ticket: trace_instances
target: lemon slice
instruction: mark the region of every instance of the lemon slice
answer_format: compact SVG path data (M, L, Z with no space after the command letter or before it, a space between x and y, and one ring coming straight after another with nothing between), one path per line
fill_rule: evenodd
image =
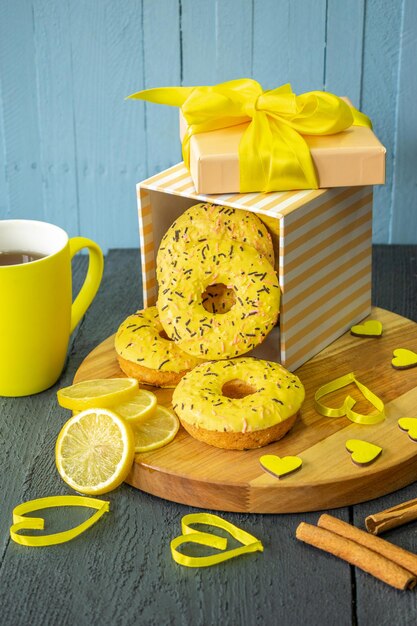
M107 493L122 483L130 471L134 458L135 442L131 426L111 410L98 408L85 410L70 418L63 427L58 436L55 449L56 466L61 477L68 485L78 492L85 494L96 495Z
M57 393L58 402L62 407L73 410L82 410L90 408L102 408L109 407L128 401L135 396L139 388L137 380L132 378L110 378L108 379L99 379L83 381L61 389Z
M141 388L133 398L126 402L112 406L111 409L124 419L132 424L138 421L151 416L155 413L157 405L157 398L152 392L142 389Z
M172 410L158 405L155 412L152 416L148 417L136 424L132 425L135 441L135 453L145 452L159 448L173 440L179 429L179 420Z

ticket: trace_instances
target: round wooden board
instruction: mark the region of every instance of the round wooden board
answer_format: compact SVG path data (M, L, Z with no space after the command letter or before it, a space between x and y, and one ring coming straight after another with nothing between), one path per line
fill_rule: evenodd
M229 451L215 448L195 440L181 428L174 441L163 448L137 456L127 482L143 491L173 501L197 507L227 511L267 513L303 512L350 505L381 496L407 485L417 479L417 443L398 427L397 420L402 417L417 417L417 367L401 370L394 369L391 364L393 349L407 348L417 353L417 324L390 312L374 308L369 319L381 320L384 334L381 338L359 338L347 333L299 369L297 373L306 388L306 400L294 427L282 440L261 449L246 451ZM374 426L356 425L344 417L335 419L321 416L314 408L314 393L322 384L353 371L357 378L385 402L386 420ZM125 376L119 368L113 346L113 337L109 337L88 355L77 371L74 382L88 379ZM303 459L302 469L279 480L261 469L259 458L264 454L297 455ZM355 465L345 447L346 441L352 438L365 440L383 447L382 455L367 467ZM322 400L329 406L340 406L348 393L357 400L355 411L369 413L373 409L352 384L346 389L332 394ZM156 393L159 403L170 407L172 390L151 389Z

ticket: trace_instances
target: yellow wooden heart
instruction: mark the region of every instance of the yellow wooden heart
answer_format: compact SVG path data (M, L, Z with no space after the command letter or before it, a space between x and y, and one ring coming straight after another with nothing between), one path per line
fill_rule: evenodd
M302 459L296 456L286 456L281 458L276 455L263 455L260 459L260 463L263 469L274 476L280 478L299 469L302 465Z
M417 441L417 418L403 417L398 420L398 424L401 429L407 432L409 436L413 441Z
M351 458L353 462L359 465L367 465L375 461L382 451L382 448L376 445L362 440L356 439L351 439L345 442L346 448L351 454Z
M402 348L400 348L393 351L394 358L392 360L392 366L397 369L406 369L411 368L417 366L417 354L411 350Z
M350 330L351 334L355 336L362 337L380 337L382 334L382 330L383 330L381 322L376 320L368 320L363 323L364 324L352 326Z

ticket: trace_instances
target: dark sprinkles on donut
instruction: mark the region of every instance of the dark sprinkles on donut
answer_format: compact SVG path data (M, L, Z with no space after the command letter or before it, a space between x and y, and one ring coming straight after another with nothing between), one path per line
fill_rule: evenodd
M158 386L175 387L185 372L203 361L182 351L174 343L161 335L163 328L159 320L158 312L156 307L150 307L130 316L121 325L116 333L115 344L116 352L120 367L129 377L135 377L140 381ZM139 325L130 322L139 317L146 323Z
M244 244L233 245L233 254L229 257L232 250L232 244L224 240L206 242L189 250L189 256L180 263L182 272L176 275L177 281L175 291L160 295L159 302L162 324L168 328L181 349L190 354L212 358L220 358L238 356L259 344L272 329L276 322L279 308L279 295L261 282L260 277L269 285L277 283L276 274L272 267L255 249ZM207 294L217 294L217 290L211 289L207 284L214 271L212 282L226 286L233 294L233 305L225 308L224 300L217 307L207 302ZM205 305L213 314L213 322L203 322L204 317L195 313L202 313ZM237 342L234 329L236 320L243 335ZM202 248L209 260L200 265ZM186 276L191 275L189 270L193 270L193 280L186 281ZM197 341L198 336L204 340L204 345ZM181 300L189 307L186 312ZM253 282L249 282L248 274L251 274ZM214 265L222 258L220 266ZM240 254L239 249L245 250L245 254Z

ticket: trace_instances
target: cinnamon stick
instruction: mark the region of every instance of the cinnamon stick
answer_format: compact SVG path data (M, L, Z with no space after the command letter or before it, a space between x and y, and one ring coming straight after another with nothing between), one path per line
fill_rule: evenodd
M319 519L318 526L351 540L374 551L397 564L417 576L417 555L410 552L385 540L370 534L343 521L327 514L323 514Z
M397 564L369 549L351 540L336 534L324 528L315 526L302 522L298 527L296 531L296 537L302 541L332 554L342 559L394 587L401 590L413 588L417 581L416 577L411 573Z
M369 532L375 535L417 519L417 499L413 499L396 506L371 515L365 518L365 523L366 527Z

